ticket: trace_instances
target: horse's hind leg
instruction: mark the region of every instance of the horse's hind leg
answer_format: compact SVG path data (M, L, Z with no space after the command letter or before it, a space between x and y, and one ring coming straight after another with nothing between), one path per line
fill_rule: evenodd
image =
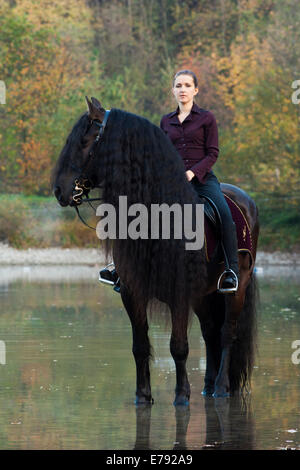
M132 328L133 343L132 350L136 364L136 397L135 404L152 404L153 401L151 393L150 378L149 361L151 354L150 350L151 348L148 333L148 326L146 308L146 303L138 305L134 298L125 287L121 285L121 294L122 300L131 322Z
M236 338L237 322L240 311L242 307L242 304L240 308L240 302L232 296L227 295L226 300L226 310L224 323L222 328L221 339L221 345L222 351L220 367L215 383L215 389L213 395L215 397L226 397L230 396L230 387L229 374L230 358L231 346Z
M188 356L189 350L187 335L188 314L181 313L183 315L176 314L172 311L172 332L170 342L170 350L176 366L176 384L174 405L188 405L190 396L190 386L188 380L186 369L186 361Z
M221 332L221 345L222 351L220 367L216 380L215 385L214 397L225 397L230 396L230 392L232 388L232 384L230 383L229 372L231 356L232 346L237 338L238 328L237 329L239 318L244 306L246 290L250 277L248 258L243 258L243 259L240 265L240 277L239 288L235 295L225 295L225 317ZM240 363L241 357L236 357L235 360Z
M202 392L203 396L212 396L215 389L215 382L220 365L221 355L221 329L224 319L225 306L223 297L216 293L213 293L206 296L199 307L194 310L199 319L202 333L206 348L206 368L204 384L204 388Z

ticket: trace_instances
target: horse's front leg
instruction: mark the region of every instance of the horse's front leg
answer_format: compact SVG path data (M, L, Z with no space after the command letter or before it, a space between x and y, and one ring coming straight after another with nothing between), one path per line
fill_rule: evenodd
M190 396L190 386L187 375L186 368L186 361L188 356L189 350L187 335L188 314L184 315L184 311L181 316L172 312L172 332L170 342L170 350L176 366L176 384L174 405L188 405Z
M153 404L153 399L151 393L150 379L149 360L151 356L150 348L151 349L148 333L148 326L146 308L146 303L142 305L138 305L133 296L121 283L121 294L122 300L131 322L133 342L132 351L135 359L136 367L136 397L135 404Z

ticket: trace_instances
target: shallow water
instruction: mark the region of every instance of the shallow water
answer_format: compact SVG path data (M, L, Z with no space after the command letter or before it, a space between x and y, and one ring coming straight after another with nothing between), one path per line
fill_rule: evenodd
M274 267L258 270L261 304L259 319L259 356L256 360L252 383L252 393L246 400L205 398L201 395L205 370L205 351L198 321L194 319L189 335L190 352L187 366L191 385L191 402L189 407L175 409L172 404L175 384L175 369L169 350L170 332L155 320L151 325L150 335L155 354L152 364L152 390L155 402L154 406L135 408L134 403L135 381L135 366L131 350L131 327L119 296L109 287L97 283L97 268L83 267L0 267L0 295L1 303L0 326L0 449L162 449L185 448L190 449L300 449L300 364L292 363L292 342L300 339L300 268Z

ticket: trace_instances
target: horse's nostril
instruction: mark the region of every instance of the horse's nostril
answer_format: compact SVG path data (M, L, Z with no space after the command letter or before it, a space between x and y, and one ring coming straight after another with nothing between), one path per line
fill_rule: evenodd
M58 201L61 206L64 207L68 205L68 202L65 200L61 190L59 186L55 186L54 189L54 194Z

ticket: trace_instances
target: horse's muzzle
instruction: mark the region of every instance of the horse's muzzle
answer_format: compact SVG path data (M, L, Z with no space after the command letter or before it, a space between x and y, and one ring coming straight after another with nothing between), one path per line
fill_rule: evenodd
M61 190L59 186L55 186L54 189L54 194L59 203L62 207L64 207L68 206L69 202L64 200Z

